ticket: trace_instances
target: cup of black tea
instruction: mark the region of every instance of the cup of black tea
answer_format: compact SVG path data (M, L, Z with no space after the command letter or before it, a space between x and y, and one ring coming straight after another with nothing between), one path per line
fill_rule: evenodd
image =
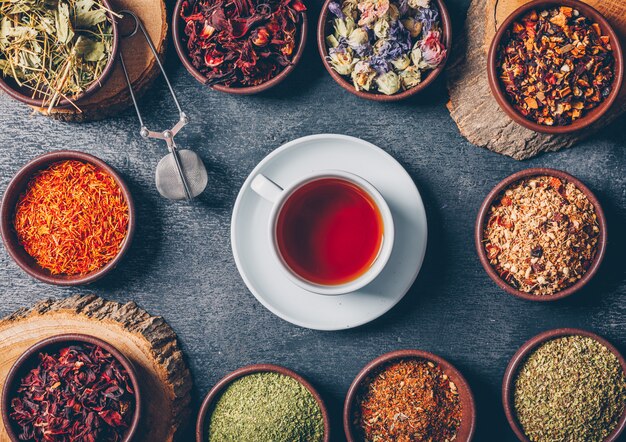
M388 262L394 244L394 224L390 209L382 196L374 186L359 176L341 170L330 170L311 173L283 188L264 175L259 174L252 180L251 189L272 204L268 232L273 255L290 280L304 289L314 293L326 295L339 295L356 291L373 281L380 273Z

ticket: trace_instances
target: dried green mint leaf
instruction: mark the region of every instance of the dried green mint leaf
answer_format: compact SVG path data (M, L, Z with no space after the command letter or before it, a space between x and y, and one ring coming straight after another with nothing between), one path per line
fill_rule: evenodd
M99 23L103 22L107 19L106 12L101 9L96 10L92 10L79 13L77 12L75 20L75 28L87 28L95 25Z

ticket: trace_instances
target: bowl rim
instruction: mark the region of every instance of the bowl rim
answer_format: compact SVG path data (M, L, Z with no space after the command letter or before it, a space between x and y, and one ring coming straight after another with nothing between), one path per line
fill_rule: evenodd
M579 336L590 337L606 347L617 357L624 373L626 374L626 362L620 351L604 338L590 331L574 328L559 328L545 331L533 337L524 343L517 351L511 359L505 371L503 378L501 396L502 401L507 420L511 428L519 440L523 442L531 442L524 433L515 415L514 406L512 402L514 390L514 382L519 368L528 355L538 348L542 344L554 339L567 336ZM603 442L612 442L616 440L623 431L626 426L626 409L624 409L615 429Z
M62 286L73 286L89 284L104 277L116 267L130 248L134 234L136 222L135 207L131 193L126 183L114 168L99 158L83 152L71 150L60 150L45 153L29 161L18 170L9 183L2 197L2 202L0 206L0 234L6 250L19 267L31 276L45 283ZM26 253L20 245L13 227L13 216L17 200L24 190L34 173L47 167L54 163L69 160L76 160L89 163L106 172L112 177L120 188L127 203L129 220L127 233L118 253L115 257L100 269L84 275L69 276L65 275L52 275L44 269L39 268L26 261L20 252Z
M612 26L603 15L592 6L577 0L535 0L521 6L511 13L500 26L495 35L488 50L487 61L487 68L488 82L493 96L500 107L513 121L526 128L536 132L555 135L575 132L587 128L601 118L611 107L621 92L624 79L624 63L622 46L619 37ZM551 5L566 6L580 10L581 14L599 24L604 33L609 36L615 60L613 86L610 95L589 113L585 115L566 126L547 126L532 121L524 117L512 106L503 90L497 75L497 58L500 44L506 32L515 21L530 10L544 8Z
M241 367L231 372L225 376L214 385L204 398L196 422L196 442L204 442L207 429L206 422L208 413L211 407L220 396L224 389L236 380L252 374L261 373L278 373L293 378L305 387L312 394L321 410L325 432L323 442L330 442L330 435L331 431L330 422L328 411L325 403L318 391L303 377L296 372L282 366L271 364L254 364Z
M328 25L328 6L333 0L326 0L323 5L320 14L317 26L317 40L318 50L324 66L326 70L335 81L338 84L344 89L358 97L374 101L385 102L393 102L402 100L417 94L423 91L436 80L443 71L451 55L452 47L452 21L448 10L443 0L434 0L437 4L441 17L441 23L443 40L442 42L447 50L447 54L442 63L434 69L430 71L424 80L416 86L407 90L392 95L388 95L363 91L357 91L352 83L347 80L333 69L327 60L328 52L325 39L326 35L326 29Z
M490 191L481 204L475 223L474 238L475 246L480 262L491 279L502 289L512 295L522 299L538 302L550 302L565 298L581 290L596 274L605 256L608 241L607 224L604 212L598 199L588 187L578 179L566 172L557 169L547 168L528 168L517 172L507 177L501 181ZM587 272L574 284L551 295L536 295L518 290L506 283L497 273L490 263L483 245L484 225L493 202L502 191L521 180L537 176L552 176L573 183L586 197L594 207L600 230L597 247L597 252Z
M295 54L290 65L287 66L276 75L265 82L255 86L239 87L231 87L219 84L210 85L209 87L215 90L236 95L251 95L259 93L269 89L281 83L296 67L303 55L307 40L308 24L307 9L298 13L301 18L301 22L297 25L300 36ZM180 60L188 72L201 84L207 85L208 79L197 70L189 60L182 41L181 34L184 28L180 26L181 19L180 16L182 5L186 0L178 0L173 10L171 23L172 31L172 38L176 52Z
M132 419L122 442L130 442L133 438L138 428L142 410L142 396L137 374L135 367L127 357L113 345L101 339L91 335L80 333L66 333L55 335L43 339L28 348L14 363L8 373L4 383L0 405L2 409L2 418L5 429L13 442L20 442L19 438L15 435L13 428L14 424L9 417L10 401L12 397L10 393L11 387L18 378L18 376L26 363L39 352L50 346L69 344L73 342L80 342L100 346L112 355L122 365L129 375L134 391L135 407Z
M375 358L364 366L351 383L344 402L343 413L343 427L348 442L360 442L353 429L352 418L352 410L361 384L376 370L392 361L403 359L423 359L434 362L440 366L443 372L453 380L458 389L462 407L463 415L457 434L456 440L460 442L467 442L472 440L475 432L477 411L473 393L469 384L460 371L444 358L430 352L416 349L403 349L389 352Z
M112 12L114 9L108 0L97 0L107 9L106 13L109 20L112 25L112 46L109 59L100 76L90 84L88 88L81 93L77 95L71 101L62 97L53 109L59 109L71 107L73 103L79 103L101 89L108 79L115 68L120 47L119 31L115 17ZM14 99L33 107L46 107L43 99L32 98L14 88L4 80L4 76L0 75L0 90L2 90Z

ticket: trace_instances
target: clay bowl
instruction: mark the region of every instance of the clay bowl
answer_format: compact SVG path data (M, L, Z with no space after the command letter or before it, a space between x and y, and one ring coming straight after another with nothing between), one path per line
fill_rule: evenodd
M109 20L112 24L113 35L111 53L106 65L99 79L95 81L84 91L76 96L72 97L72 102L77 103L92 95L97 91L101 89L112 72L115 66L119 49L119 30L114 16L109 12L107 12ZM36 96L34 98L31 91L27 88L19 86L13 79L0 75L0 88L13 98L30 106L39 107L48 107L44 103L44 99ZM67 99L61 98L55 108L67 108L73 105ZM99 0L109 11L113 11L114 9L108 0Z
M360 371L350 386L344 403L343 418L344 431L348 442L360 442L364 439L359 435L359 430L353 424L353 416L359 391L364 382L378 370L391 362L404 359L424 359L437 364L456 386L458 390L463 414L462 421L457 432L455 442L467 442L472 440L476 425L476 409L473 394L468 383L460 372L451 364L444 359L434 354L425 351L408 349L394 351L380 356L369 363Z
M26 273L39 280L50 284L62 286L77 286L91 283L103 277L115 268L130 247L135 227L135 211L132 197L129 188L121 177L113 168L97 157L77 151L62 150L47 153L34 159L21 168L11 180L4 194L0 211L0 231L5 247L9 254L14 260ZM48 167L53 163L67 160L77 160L92 164L111 175L122 191L128 205L129 213L129 221L127 235L117 256L99 270L83 275L70 276L66 275L53 275L47 270L39 266L20 244L13 225L15 207L19 198L23 193L34 173Z
M223 378L209 391L202 404L197 418L196 427L196 442L204 442L207 440L208 424L208 420L215 404L223 392L233 381L251 374L272 372L291 377L308 389L316 400L322 413L325 429L324 442L330 442L330 422L327 408L321 396L309 382L293 371L278 365L266 364L256 364L240 368L230 373Z
M130 442L136 433L141 415L142 402L137 373L132 363L118 350L110 344L98 338L82 334L61 334L44 339L31 347L16 360L9 372L5 381L1 399L2 415L4 426L12 442L21 442L18 437L19 431L15 422L10 419L11 401L15 394L21 379L26 373L36 366L38 354L43 351L48 352L54 352L63 347L80 343L86 343L100 346L114 357L124 368L128 373L134 392L135 408L130 425L121 442Z
M443 0L433 0L440 12L440 20L443 34L442 41L448 52L447 56L441 64L435 69L427 72L426 78L417 86L407 90L391 95L386 95L381 93L361 91L357 91L352 83L348 78L341 75L333 69L327 59L328 55L328 51L325 38L329 34L332 25L329 21L329 11L328 6L333 0L326 0L321 11L317 29L317 37L318 49L324 66L333 79L343 88L349 92L361 98L382 102L393 102L402 100L420 93L433 83L438 76L442 73L449 58L452 47L452 22L446 6Z
M490 88L497 102L503 111L514 121L522 126L534 131L549 134L564 134L578 131L586 128L601 118L609 109L620 94L624 73L624 62L621 44L617 34L605 18L595 8L577 0L536 0L525 4L514 11L500 26L492 42L488 53L487 64L487 71ZM501 44L506 32L514 22L531 10L541 10L552 6L567 6L579 10L582 15L599 24L603 34L609 36L615 59L614 79L611 93L600 105L569 125L565 126L548 126L536 123L526 118L513 107L508 98L498 77L497 68L497 58Z
M299 24L298 36L299 40L296 47L296 51L291 64L285 68L274 77L267 81L259 85L247 87L231 87L219 84L209 86L213 89L222 92L238 95L253 95L267 90L281 83L295 68L302 57L306 43L308 26L307 11L300 12L301 21ZM206 85L208 82L207 78L193 66L188 57L185 44L182 40L185 25L180 16L182 5L186 0L178 0L175 6L172 18L172 32L175 49L181 61L189 73L200 83Z
M517 419L514 407L514 385L518 370L527 357L541 345L546 342L560 337L569 336L582 336L592 338L602 344L617 356L623 370L626 374L626 362L618 350L611 344L603 338L591 332L573 328L563 328L546 331L532 338L522 345L512 358L509 363L505 372L502 385L502 400L506 416L510 426L520 441L525 442L531 442L524 433L520 424ZM615 429L603 442L611 442L616 441L626 426L626 410L624 410Z
M522 299L541 302L555 301L569 296L581 290L596 274L605 255L607 243L607 228L605 215L597 198L581 181L569 174L560 170L545 168L529 168L516 173L506 178L496 185L487 196L480 207L475 226L475 246L482 266L493 281L506 292ZM490 207L501 192L513 184L523 179L535 176L553 176L573 183L578 189L582 191L594 207L598 221L600 232L597 245L598 249L595 257L589 268L582 278L572 285L552 295L540 296L527 293L515 289L500 277L490 263L483 245L483 228L488 217Z

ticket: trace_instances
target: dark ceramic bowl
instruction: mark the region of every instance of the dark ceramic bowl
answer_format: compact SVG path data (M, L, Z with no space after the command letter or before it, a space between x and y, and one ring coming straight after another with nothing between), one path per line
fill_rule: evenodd
M39 280L50 284L62 286L72 286L89 284L103 277L115 268L130 247L135 227L135 211L132 196L125 182L116 171L102 160L94 156L82 152L62 150L48 153L38 157L28 163L19 170L10 182L3 196L0 211L0 231L5 247L9 254L14 260L26 273ZM19 198L24 192L31 178L37 171L47 168L53 163L68 160L77 160L93 164L113 177L120 188L128 205L129 216L128 231L117 256L100 269L84 275L53 275L47 270L39 266L36 262L24 249L18 239L13 225L15 208Z
M513 120L522 126L534 131L554 135L575 132L586 128L601 118L609 109L619 95L622 86L624 63L622 49L619 38L607 20L595 8L577 0L536 0L527 3L515 10L502 24L498 30L492 42L489 50L487 71L490 88L497 102L504 112ZM614 79L611 93L601 104L567 126L548 126L536 123L523 116L510 102L498 77L497 66L497 58L499 54L501 42L511 25L529 11L545 9L552 6L567 6L579 10L582 15L599 24L603 34L609 36L615 59Z
M546 331L534 337L522 345L512 358L505 372L502 385L502 400L508 422L514 432L520 441L525 442L531 442L524 433L515 413L514 402L515 380L520 367L527 357L541 345L546 342L554 339L566 336L581 336L593 338L611 351L618 359L625 374L626 372L626 362L624 358L616 348L603 338L591 332L583 330L571 328L563 328ZM611 442L616 441L626 426L626 408L621 416L615 429L603 442Z
M391 362L405 359L422 359L436 363L457 387L461 404L462 414L462 419L454 442L467 442L472 440L476 425L476 409L473 394L468 383L460 372L451 364L444 359L434 354L425 351L408 349L395 351L382 355L370 362L361 370L352 383L349 389L344 403L343 418L344 431L348 442L362 442L359 431L353 424L353 418L358 394L364 382L375 372Z
M298 23L298 41L292 61L290 65L286 67L275 76L269 80L259 85L246 87L231 87L219 84L209 86L213 89L222 92L239 95L251 95L259 93L269 89L281 83L295 68L302 57L306 43L308 26L307 11L300 12L300 23ZM208 80L203 74L196 69L190 61L186 50L186 46L182 39L184 28L184 24L180 16L182 5L186 0L178 0L175 6L172 18L172 30L174 45L177 53L181 61L189 73L200 83L206 85Z
M115 18L110 11L114 10L108 0L99 0L104 6L108 10L107 15L112 25L113 34L111 51L109 59L106 64L100 77L95 81L84 91L76 96L72 97L71 102L64 98L61 98L55 108L67 108L92 95L97 91L101 89L112 72L115 66L119 49L119 33L117 24ZM39 107L47 107L44 103L44 99L36 96L34 98L31 91L27 88L19 86L13 79L0 75L0 88L13 98L30 106Z
M321 396L309 382L295 372L281 366L269 364L257 364L243 367L232 372L220 380L208 393L203 402L197 419L196 428L196 442L204 442L207 440L208 426L208 420L215 404L223 392L233 381L251 374L272 372L277 373L293 378L309 390L315 399L319 406L322 414L325 428L324 442L330 442L330 423L327 408Z
M442 63L435 69L427 72L425 77L420 84L410 89L391 95L387 95L375 92L357 91L351 81L334 70L328 61L328 50L325 38L330 32L332 25L328 17L329 11L328 6L333 0L326 0L322 7L317 29L317 37L318 49L324 66L333 79L343 88L349 92L361 98L382 102L393 102L402 100L419 93L426 89L442 73L449 58L452 47L452 22L446 6L443 0L433 0L439 9L442 32L442 42L448 52L446 57Z
M482 265L489 276L497 285L508 293L523 299L542 302L553 301L567 297L582 289L596 274L605 255L607 243L607 228L605 215L597 198L581 181L569 174L560 170L545 168L529 168L516 173L506 178L496 185L483 202L480 208L475 225L475 247ZM483 248L484 226L488 217L490 208L494 201L506 188L519 181L534 176L553 176L571 182L581 191L594 206L600 230L597 247L597 253L589 268L583 277L574 284L552 295L535 295L517 290L502 279L491 265L484 247Z
M111 354L127 371L134 390L135 408L130 425L121 442L131 442L138 428L142 406L140 389L137 374L133 365L122 353L110 344L96 337L80 334L63 334L47 338L34 345L18 358L10 370L5 381L1 398L2 418L5 428L12 442L21 442L18 437L19 431L15 422L9 417L11 408L11 400L15 395L21 379L26 373L36 366L38 354L43 351L50 352L56 351L63 347L80 343L86 343L99 346Z

